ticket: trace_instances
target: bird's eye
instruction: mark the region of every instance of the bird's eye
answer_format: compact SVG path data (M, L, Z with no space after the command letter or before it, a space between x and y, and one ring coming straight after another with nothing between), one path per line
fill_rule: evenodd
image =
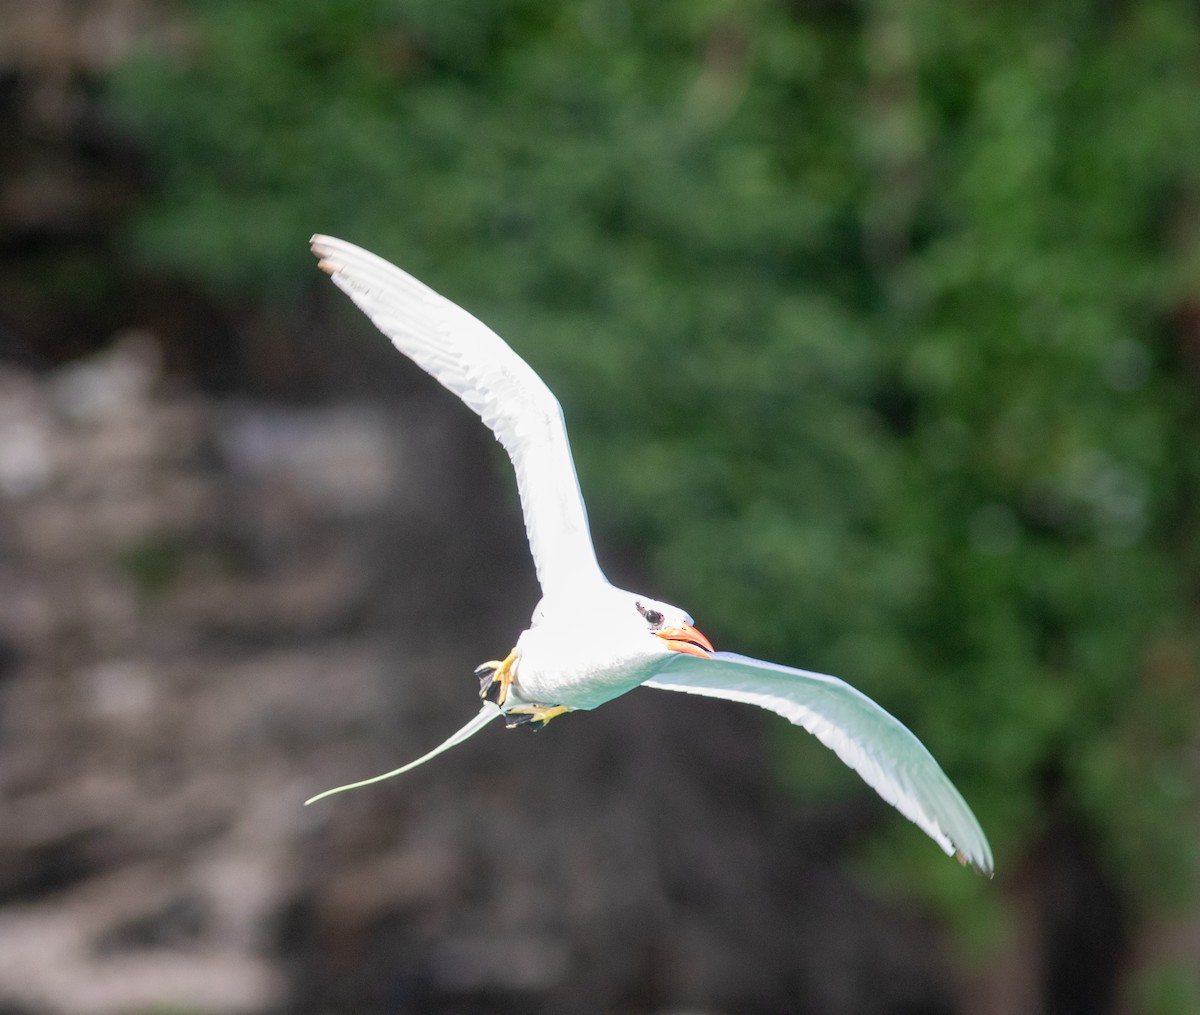
M640 601L636 603L636 608L652 628L660 628L664 621L664 616L660 611L646 608Z

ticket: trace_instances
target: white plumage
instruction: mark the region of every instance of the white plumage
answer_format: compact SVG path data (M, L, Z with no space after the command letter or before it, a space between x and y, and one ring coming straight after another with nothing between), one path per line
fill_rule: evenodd
M319 236L313 238L313 249L334 281L402 352L468 405L494 433L514 463L528 536L540 584L547 595L576 588L582 582L605 583L595 557L559 402L535 372L497 335L477 319L408 274L366 250L340 240Z
M323 793L309 801L402 774L461 742L502 715L510 725L539 726L565 711L593 708L640 685L734 700L767 708L806 728L949 854L991 876L994 861L986 838L969 807L926 749L907 728L870 699L839 679L714 650L682 609L610 586L597 564L559 403L535 372L483 323L390 263L348 242L315 235L311 245L322 267L398 348L472 408L495 434L513 462L530 545L543 593L530 625L507 658L481 666L483 706L470 722L432 752L390 773Z

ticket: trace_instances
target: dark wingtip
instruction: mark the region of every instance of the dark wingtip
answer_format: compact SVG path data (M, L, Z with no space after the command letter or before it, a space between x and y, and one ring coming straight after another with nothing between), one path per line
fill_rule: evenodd
M995 871L991 866L976 861L970 858L961 850L957 850L953 857L964 867L968 867L990 880L994 879Z
M319 268L331 276L336 269L327 259L329 252L326 242L327 238L320 234L314 234L310 239L310 250L318 259L318 264Z

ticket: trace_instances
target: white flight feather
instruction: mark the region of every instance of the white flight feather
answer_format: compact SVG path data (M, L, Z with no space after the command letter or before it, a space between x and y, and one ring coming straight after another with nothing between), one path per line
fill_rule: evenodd
M865 780L879 795L934 839L945 852L991 876L994 862L989 844L973 813L929 752L906 727L867 696L835 677L796 669L720 651L710 658L673 653L643 686L709 696L757 705L775 712L808 730Z
M539 581L545 596L568 597L583 586L607 583L596 560L560 405L554 395L539 377L496 333L465 311L391 263L346 241L316 234L311 247L332 279L398 348L477 413L505 449L513 463L528 537Z

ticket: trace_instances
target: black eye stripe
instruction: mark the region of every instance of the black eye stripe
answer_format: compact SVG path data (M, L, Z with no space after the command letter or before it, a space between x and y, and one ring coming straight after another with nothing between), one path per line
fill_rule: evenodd
M656 610L648 610L644 615L646 620L651 626L656 627L661 626L664 620L663 614Z
M649 625L653 628L658 628L664 623L664 616L660 611L646 608L640 601L635 604L636 609L646 620Z

